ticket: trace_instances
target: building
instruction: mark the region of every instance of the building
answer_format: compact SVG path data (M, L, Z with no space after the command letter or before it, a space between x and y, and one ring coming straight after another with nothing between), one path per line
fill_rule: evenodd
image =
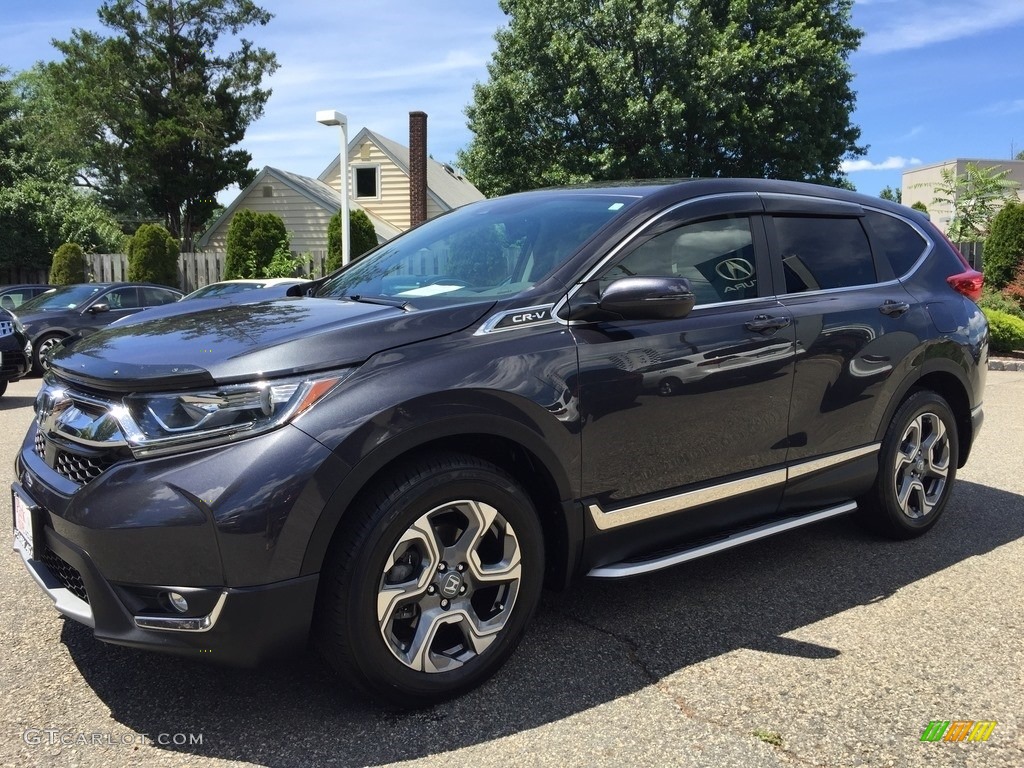
M452 168L430 159L426 149L426 113L414 112L410 114L410 148L363 127L348 143L347 161L350 208L364 210L373 225L379 242L387 241L416 223L485 197L471 183ZM225 251L229 224L235 212L244 209L274 213L282 218L286 229L292 235L291 249L298 253L327 251L327 223L340 208L340 154L315 179L271 167L264 168L215 221L197 242L197 248L206 251Z
M958 158L939 163L911 168L903 171L901 187L903 205L911 206L918 201L925 205L932 220L943 232L947 232L953 213L952 208L949 204L941 205L934 202L936 188L942 181L942 172L946 169L954 170L957 176L963 175L967 164L973 163L984 169L993 169L997 172L1008 170L1007 180L1015 183L1020 187L1024 187L1024 161L1012 160Z

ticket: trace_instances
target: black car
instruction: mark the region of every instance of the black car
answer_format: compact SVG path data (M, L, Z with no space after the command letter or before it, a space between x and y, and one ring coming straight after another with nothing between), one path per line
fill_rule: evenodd
M182 292L167 287L145 283L83 283L56 288L24 303L15 310L33 344L33 368L38 372L45 370L49 352L68 338L86 336L119 319L149 308L174 302L181 298Z
M975 302L983 281L925 217L906 207L853 193L797 183L716 179L676 183L539 191L471 204L420 226L290 298L190 312L102 331L54 354L17 462L13 489L17 549L60 612L92 627L98 640L245 665L301 648L311 636L329 664L356 688L410 706L436 701L476 686L503 663L524 633L544 585L558 590L579 576L612 579L650 572L786 530L850 512L892 538L917 537L937 523L981 423L989 329Z
M55 288L56 286L41 284L17 284L0 286L0 308L14 311L25 302Z
M6 392L8 382L22 378L29 372L31 365L31 344L25 334L20 322L14 314L7 310L0 308L0 397Z

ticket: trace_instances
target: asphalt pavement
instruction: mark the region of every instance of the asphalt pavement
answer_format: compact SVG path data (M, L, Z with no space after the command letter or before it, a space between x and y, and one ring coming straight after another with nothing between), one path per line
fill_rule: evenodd
M1024 458L1024 373L990 371L986 393L986 422L943 519L925 538L899 543L875 539L844 517L631 581L581 583L566 594L547 595L527 638L509 664L483 688L446 705L409 713L373 706L342 689L311 653L260 670L238 671L98 643L87 629L59 616L6 545L0 569L0 765L153 766L261 765L270 766L579 766L931 766L1024 766ZM13 480L13 458L28 425L38 378L12 384L0 402L0 476ZM921 742L922 731L935 721L996 721L987 742Z

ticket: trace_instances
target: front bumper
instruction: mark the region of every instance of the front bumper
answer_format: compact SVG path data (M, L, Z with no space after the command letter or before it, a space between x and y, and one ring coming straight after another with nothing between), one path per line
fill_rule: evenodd
M17 480L12 489L30 510L32 548L15 536L15 545L31 575L62 614L93 628L97 640L179 654L247 667L271 657L302 650L308 639L319 574L300 572L308 539L328 496L343 475L329 451L297 429L289 427L233 445L145 461L126 460L104 469L98 476L81 485L51 466L37 448L32 426L16 463ZM179 614L167 599L172 591L186 596L189 609Z
M17 334L0 337L0 380L9 381L19 380L27 375L31 369L31 344L25 339Z

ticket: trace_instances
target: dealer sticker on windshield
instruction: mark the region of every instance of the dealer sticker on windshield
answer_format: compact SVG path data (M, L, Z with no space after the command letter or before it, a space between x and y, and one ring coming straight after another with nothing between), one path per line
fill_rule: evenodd
M32 517L30 508L17 492L12 491L14 518L14 549L21 550L29 560L33 557L33 548Z

